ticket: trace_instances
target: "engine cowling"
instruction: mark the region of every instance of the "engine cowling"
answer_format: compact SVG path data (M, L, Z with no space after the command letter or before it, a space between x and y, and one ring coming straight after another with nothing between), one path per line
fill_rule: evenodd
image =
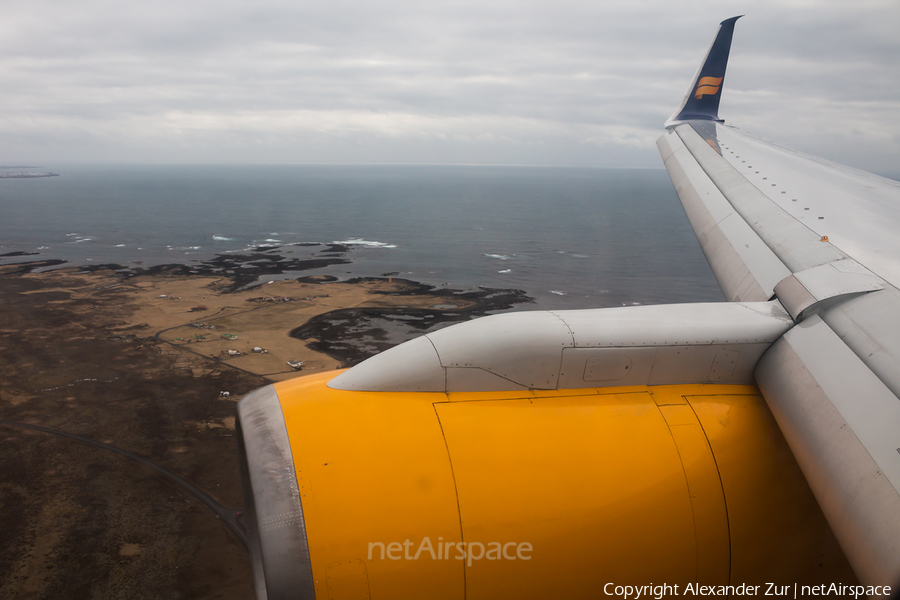
M238 410L254 570L259 598L594 598L621 585L734 585L855 582L855 578L751 375L761 353L793 323L777 302L630 308L495 316L448 328L388 351L347 371L308 376L276 383L244 397Z

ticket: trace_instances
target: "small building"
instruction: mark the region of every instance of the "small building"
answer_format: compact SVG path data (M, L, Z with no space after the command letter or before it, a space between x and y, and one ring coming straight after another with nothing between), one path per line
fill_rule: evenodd
M232 340L230 341L237 340L238 336L234 334L230 334L226 333L221 336L223 339Z

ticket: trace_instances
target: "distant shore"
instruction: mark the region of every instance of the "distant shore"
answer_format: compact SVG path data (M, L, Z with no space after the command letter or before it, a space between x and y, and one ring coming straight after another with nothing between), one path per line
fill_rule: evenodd
M59 174L48 172L0 172L0 179L13 179L30 178L53 177L59 176Z

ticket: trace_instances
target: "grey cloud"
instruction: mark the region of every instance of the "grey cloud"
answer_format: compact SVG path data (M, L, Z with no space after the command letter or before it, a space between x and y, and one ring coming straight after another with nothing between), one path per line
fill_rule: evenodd
M690 10L654 0L638 2L354 2L199 2L190 3L18 2L7 8L0 29L0 128L0 160L102 160L170 162L468 162L659 166L653 140L680 99L720 20L750 9L741 2L700 1ZM756 2L737 30L722 110L725 119L803 150L829 149L832 159L887 171L898 159L894 136L900 134L900 124L889 116L900 104L897 28L900 9L894 2L826 2ZM832 141L839 132L855 141L852 151ZM887 134L869 134L878 122ZM825 129L830 143L820 143Z

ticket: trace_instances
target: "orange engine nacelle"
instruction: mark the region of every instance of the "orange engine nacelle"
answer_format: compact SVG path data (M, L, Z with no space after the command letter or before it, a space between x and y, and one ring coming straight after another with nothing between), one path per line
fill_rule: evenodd
M334 390L325 385L335 372L283 381L247 396L239 406L247 510L258 595L262 598L595 598L615 591L615 585L703 585L856 583L854 576L758 390L754 386L686 385L520 392L402 393Z

